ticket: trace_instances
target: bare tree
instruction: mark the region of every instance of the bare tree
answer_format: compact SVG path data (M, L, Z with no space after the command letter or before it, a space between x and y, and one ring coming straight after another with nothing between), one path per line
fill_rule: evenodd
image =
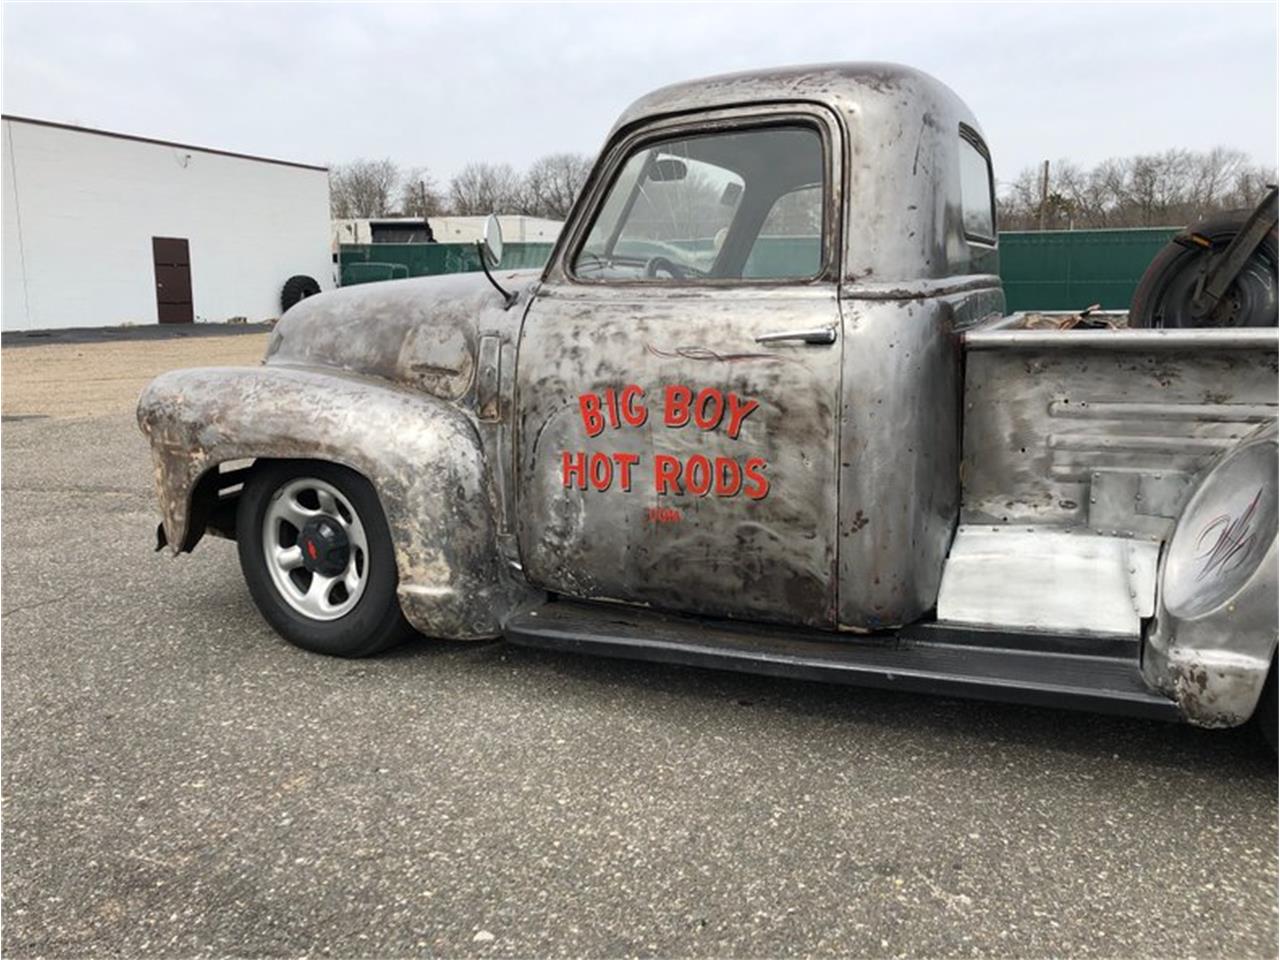
M405 216L426 218L444 214L446 203L433 178L424 167L415 167L404 171L400 179L400 212Z
M490 213L518 213L524 209L523 182L509 164L495 164L479 162L469 164L451 180L449 191L451 212L456 215L482 215Z
M557 153L542 157L532 163L525 177L523 210L527 214L561 220L566 219L575 200L590 173L591 163L589 156L573 153Z
M1226 208L1231 209L1250 207L1256 205L1266 192L1269 186L1277 182L1277 172L1275 168L1268 169L1260 166L1249 165L1235 172L1230 187L1224 196L1223 203Z
M1207 208L1221 203L1229 191L1237 175L1248 166L1248 156L1241 151L1222 147L1216 147L1208 152L1192 155L1191 183L1192 199L1196 205Z
M399 167L390 159L376 160L359 159L348 163L330 167L330 193L331 215L336 218L365 218L386 216L390 212L393 194L401 178Z
M1220 147L1205 152L1173 149L1159 153L1109 159L1087 170L1065 159L1050 165L1050 184L1043 220L1048 229L1155 226L1181 226L1218 212L1252 206L1261 198L1267 183L1274 182L1275 172L1252 164L1241 151ZM1003 229L1035 229L1041 221L1040 171L1037 167L1024 169L1015 180L1004 185L997 202Z

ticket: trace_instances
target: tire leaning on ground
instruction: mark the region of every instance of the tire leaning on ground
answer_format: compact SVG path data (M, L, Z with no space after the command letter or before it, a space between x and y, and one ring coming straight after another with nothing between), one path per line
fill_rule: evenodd
M281 306L282 312L286 312L297 303L302 300L320 293L320 287L317 281L310 276L302 275L296 275L289 278L283 286L281 296Z
M365 478L337 464L314 461L274 461L261 466L246 483L237 510L237 544L242 571L256 606L271 626L288 641L311 652L344 657L363 657L382 651L414 634L400 608L396 593L398 574L390 532L375 490Z
M1191 314L1191 302L1200 273L1210 255L1225 248L1243 227L1251 211L1245 210L1209 217L1186 231L1211 241L1211 248L1187 247L1171 241L1152 260L1135 290L1130 307L1130 326L1138 328L1239 327L1277 326L1277 235L1273 229L1254 251L1219 304L1207 318L1199 319Z

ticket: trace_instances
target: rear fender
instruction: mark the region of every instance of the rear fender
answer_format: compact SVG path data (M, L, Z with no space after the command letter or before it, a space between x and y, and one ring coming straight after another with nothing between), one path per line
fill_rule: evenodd
M1186 505L1162 557L1157 618L1145 641L1143 671L1148 683L1176 700L1188 720L1203 727L1226 727L1245 723L1256 709L1277 649L1278 581L1277 540L1277 428L1274 421L1251 433L1214 463Z
M437 637L472 639L497 636L510 609L529 596L528 588L511 575L498 550L495 494L477 430L462 412L438 399L336 370L263 365L255 368L209 368L173 371L154 379L139 399L138 422L151 443L165 536L174 554L192 547L203 531L204 518L193 516L193 491L223 463L250 458L316 459L345 465L370 480L380 500L392 535L399 576L399 600L407 618L418 631Z

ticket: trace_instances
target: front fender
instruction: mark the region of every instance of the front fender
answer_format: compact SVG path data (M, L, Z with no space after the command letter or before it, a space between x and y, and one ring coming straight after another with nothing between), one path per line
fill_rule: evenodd
M528 588L509 574L499 554L494 489L476 428L461 411L439 400L381 382L333 370L278 365L248 368L207 368L171 371L156 378L142 393L138 408L138 424L150 440L166 538L176 554L189 539L192 513L192 495L200 478L224 462L252 458L320 459L344 465L367 477L380 499L393 539L399 575L399 600L407 618L418 631L437 637L472 639L498 636L507 614L528 595Z

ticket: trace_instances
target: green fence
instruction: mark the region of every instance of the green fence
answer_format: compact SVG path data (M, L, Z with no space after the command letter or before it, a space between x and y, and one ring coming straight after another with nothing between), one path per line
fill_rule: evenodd
M1000 270L1009 310L1077 310L1096 303L1107 309L1125 309L1148 263L1178 230L1167 228L1025 232L1003 232L1000 236ZM340 250L341 278L343 285L416 276L475 271L481 269L475 244L383 244L343 245ZM753 265L761 274L793 267L798 257L806 262L817 257L811 243L797 238L764 238L777 243L753 253ZM502 269L542 268L553 247L548 243L507 243L504 248Z
M342 286L408 277L479 271L481 267L476 246L472 244L381 243L377 244L341 245L339 253ZM551 252L552 243L506 243L504 248L501 266L504 270L542 267Z
M1000 270L1009 312L1036 309L1051 310L1079 310L1096 303L1107 309L1127 309L1137 284L1150 261L1179 229L1167 228L1026 232L1002 232L999 238Z

